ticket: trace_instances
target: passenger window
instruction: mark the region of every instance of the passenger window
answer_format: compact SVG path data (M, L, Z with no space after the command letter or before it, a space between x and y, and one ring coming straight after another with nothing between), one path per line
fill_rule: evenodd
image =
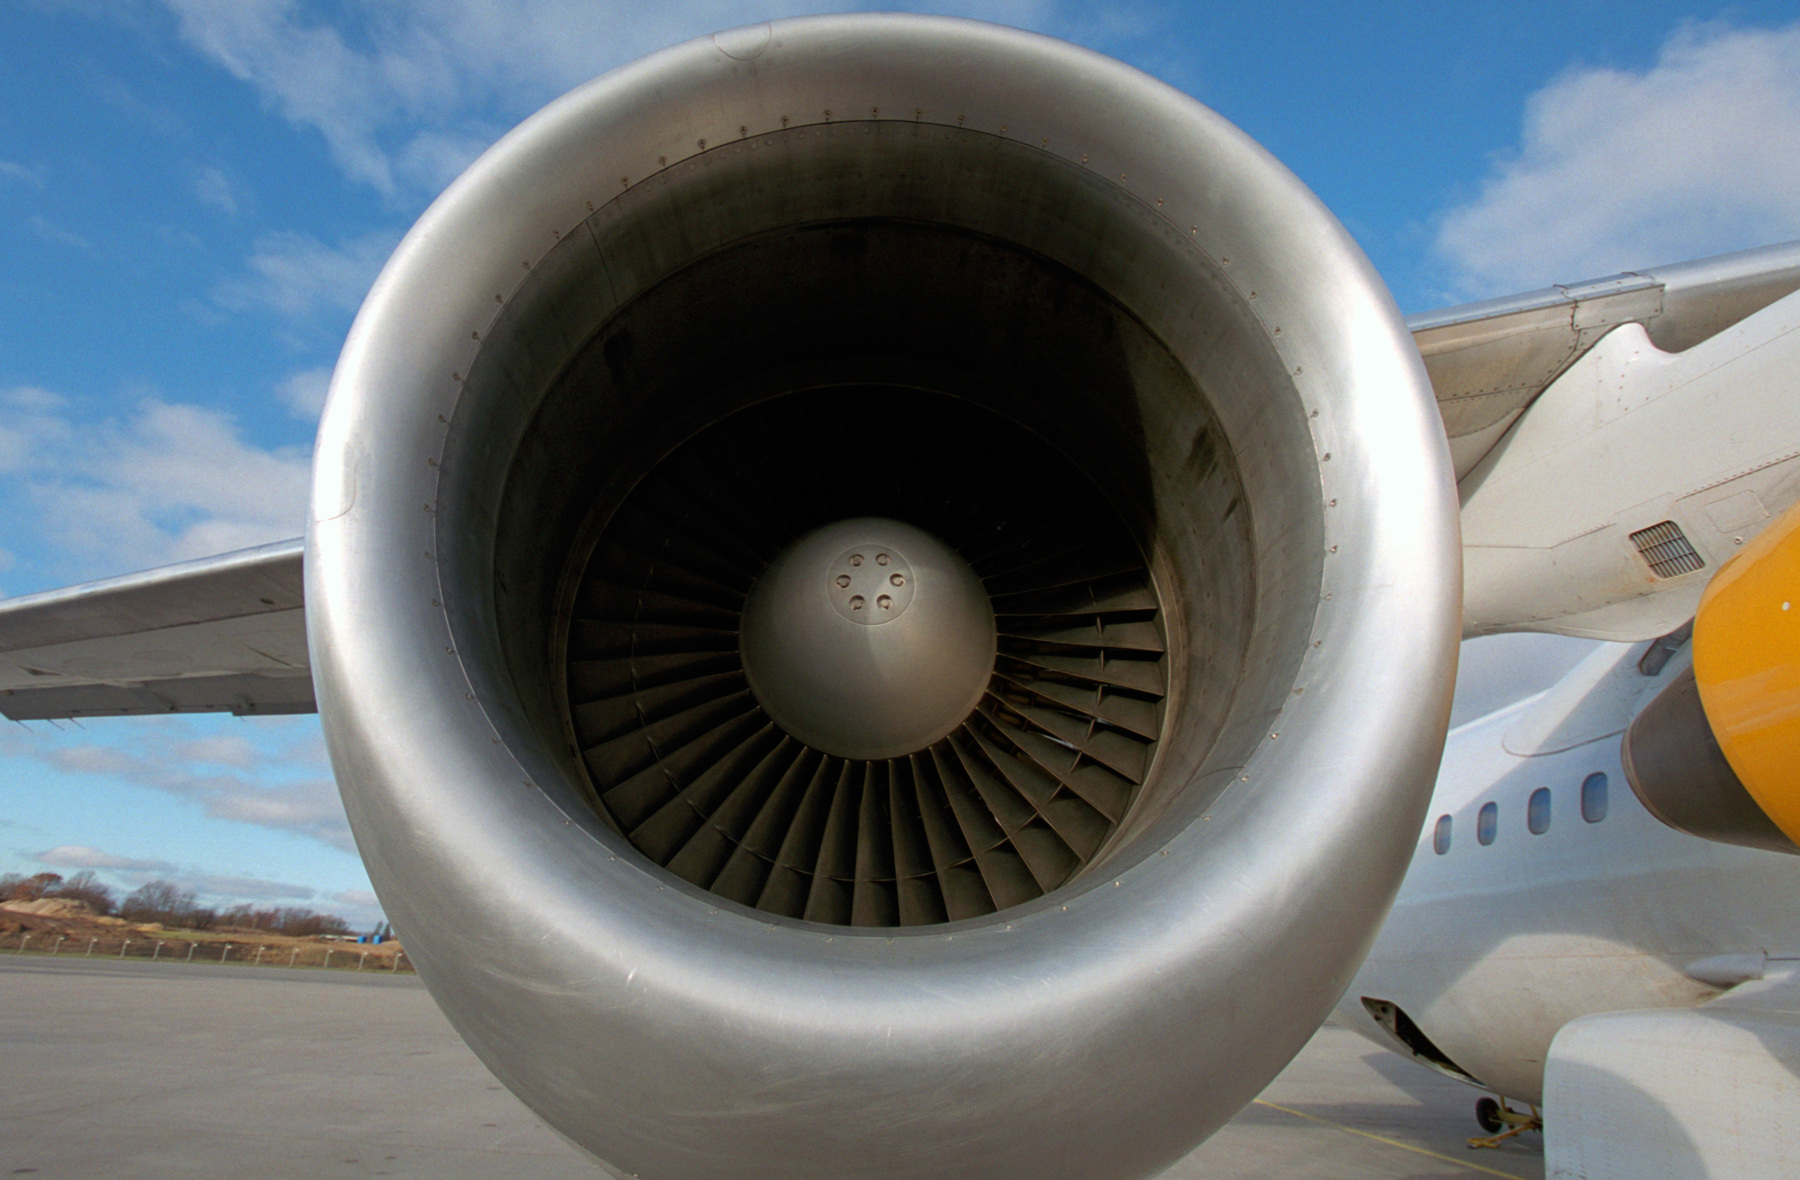
M1543 834L1549 829L1551 818L1551 791L1547 788L1540 788L1532 792L1528 800L1527 815L1528 830L1535 835Z
M1453 821L1452 816L1445 814L1439 818L1435 826L1433 845L1435 853L1441 856L1447 853L1451 845Z
M1597 772L1586 777L1582 783L1580 799L1581 817L1588 823L1598 823L1606 818L1608 811L1608 780L1606 774Z
M1497 831L1497 804L1489 801L1479 809L1477 821L1477 839L1482 846L1492 845Z

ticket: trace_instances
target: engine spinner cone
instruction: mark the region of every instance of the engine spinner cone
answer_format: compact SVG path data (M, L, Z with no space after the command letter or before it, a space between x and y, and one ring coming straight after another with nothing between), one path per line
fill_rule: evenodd
M749 591L742 618L741 653L747 681L758 702L783 730L814 749L843 758L874 760L898 757L926 748L952 732L976 708L993 672L996 648L994 612L983 584L966 561L932 534L898 521L864 516L827 525L794 542L771 562Z

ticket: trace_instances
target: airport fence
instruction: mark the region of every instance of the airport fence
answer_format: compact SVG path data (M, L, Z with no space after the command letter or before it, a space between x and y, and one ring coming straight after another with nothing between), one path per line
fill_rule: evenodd
M120 935L115 937L53 933L40 930L8 935L0 942L0 953L33 954L54 957L101 958L274 967L315 968L343 971L411 973L414 969L401 948L366 944L266 944L251 940L235 941L188 939L147 934Z

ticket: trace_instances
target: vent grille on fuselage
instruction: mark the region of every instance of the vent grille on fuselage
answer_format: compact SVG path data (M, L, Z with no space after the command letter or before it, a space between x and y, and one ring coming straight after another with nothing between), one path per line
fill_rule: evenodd
M1705 567L1705 563L1675 521L1665 521L1631 534L1630 538L1654 574L1659 578L1670 578L1697 571Z

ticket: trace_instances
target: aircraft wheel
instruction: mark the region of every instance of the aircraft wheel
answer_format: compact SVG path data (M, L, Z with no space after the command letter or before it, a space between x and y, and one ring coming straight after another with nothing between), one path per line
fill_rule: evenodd
M1499 1116L1501 1108L1499 1103L1493 1097L1483 1097L1475 1104L1475 1118L1480 1127L1489 1134L1496 1134L1504 1129L1505 1124Z

